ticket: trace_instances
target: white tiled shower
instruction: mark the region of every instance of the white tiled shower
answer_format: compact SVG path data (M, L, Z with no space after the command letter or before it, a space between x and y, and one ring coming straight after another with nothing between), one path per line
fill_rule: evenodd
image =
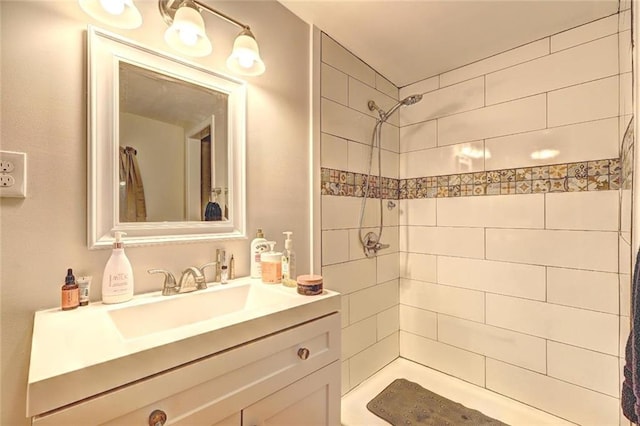
M322 270L327 287L343 292L343 393L348 392L391 361L400 356L580 424L626 424L619 410L620 375L629 321L630 243L630 174L620 153L632 153L632 147L620 147L632 113L630 10L571 29L399 89L328 36L322 35L321 94L322 235ZM421 103L403 108L383 127L382 160L383 186L397 184L397 191L380 189L382 196L396 199L397 207L389 211L384 201L384 242L392 245L375 259L365 259L356 237L360 210L359 178L367 172L370 140L376 116L365 105L370 98L385 109L414 92L424 94ZM364 226L375 227L378 219L378 199L368 200Z

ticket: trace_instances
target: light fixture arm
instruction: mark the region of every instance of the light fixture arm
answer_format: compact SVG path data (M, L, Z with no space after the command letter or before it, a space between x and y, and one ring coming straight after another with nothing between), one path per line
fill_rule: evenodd
M197 0L159 0L159 9L162 16L167 24L171 25L177 9L185 2L189 2L193 4L198 8L200 12L203 10L215 15L224 20L244 30L250 30L249 26L205 4Z
M196 0L192 0L201 10L205 10L215 15L240 28L250 30L250 26L245 24L225 14L206 5Z

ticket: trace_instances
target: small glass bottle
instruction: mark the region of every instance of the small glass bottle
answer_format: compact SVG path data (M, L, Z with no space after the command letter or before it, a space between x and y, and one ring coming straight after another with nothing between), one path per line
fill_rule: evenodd
M227 265L222 265L221 268L221 284L227 284L228 282L228 269Z
M61 289L61 306L62 310L69 310L77 308L79 305L79 287L76 282L71 268L69 268L67 272L67 276L65 278L65 283Z

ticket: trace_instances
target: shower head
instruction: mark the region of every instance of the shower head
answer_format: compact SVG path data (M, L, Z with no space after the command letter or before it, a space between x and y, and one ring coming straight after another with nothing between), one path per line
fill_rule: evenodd
M401 101L401 104L405 106L409 106L417 103L421 101L424 95L420 94L415 94L407 97Z
M379 112L381 121L386 121L399 107L404 106L410 106L415 104L422 100L422 94L415 94L407 97L397 103L390 109L387 112L383 112L380 108L376 106L376 108Z

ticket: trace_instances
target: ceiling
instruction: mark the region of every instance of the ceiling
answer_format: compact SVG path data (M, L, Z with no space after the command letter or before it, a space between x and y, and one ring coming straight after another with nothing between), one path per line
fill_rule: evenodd
M618 0L425 0L418 1L392 0L377 1L368 0L278 0L286 7L305 21L318 27L396 85L401 87L573 27L616 13L618 9Z

